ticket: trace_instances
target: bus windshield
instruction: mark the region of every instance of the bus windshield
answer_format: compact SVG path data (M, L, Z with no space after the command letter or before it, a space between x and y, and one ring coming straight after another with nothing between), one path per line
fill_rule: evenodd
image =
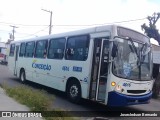
M120 38L118 38L118 41L115 41L113 46L116 46L117 50L117 54L114 58L113 65L113 74L119 77L128 79L137 80L151 80L151 52L149 49L146 53L146 45L144 50L143 47L144 49L144 44L136 42L134 42L131 40ZM145 54L142 54L144 51L145 53ZM147 47L149 47L148 45Z

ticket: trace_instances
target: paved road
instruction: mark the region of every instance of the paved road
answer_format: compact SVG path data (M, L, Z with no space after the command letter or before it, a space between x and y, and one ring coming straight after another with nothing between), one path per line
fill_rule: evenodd
M124 111L160 111L160 101L158 100L154 100L152 99L150 104L140 105L131 106L127 107L115 108L111 110L111 109L100 104L95 103L87 100L83 100L81 104L79 105L68 102L66 97L64 93L51 89L45 87L31 82L28 82L25 84L35 89L43 89L47 91L48 91L48 95L53 95L55 96L55 100L53 103L53 107L55 108L59 108L71 111L81 111L81 112L77 112L74 114L82 113L82 111L87 115L89 114L93 114L96 116L100 116L99 112L97 112L98 111L103 111L102 115L104 115L107 113L105 112L110 113L110 111L117 111L115 110ZM0 84L7 84L8 86L13 87L20 86L21 84L17 78L12 75L11 74L6 66L2 65L0 65ZM115 119L122 120L154 120L159 120L160 118L156 117L112 117L108 118L107 116L108 119L115 120ZM90 112L91 111L96 111L96 112ZM89 112L85 112L88 111L90 111ZM88 120L88 117L87 118Z

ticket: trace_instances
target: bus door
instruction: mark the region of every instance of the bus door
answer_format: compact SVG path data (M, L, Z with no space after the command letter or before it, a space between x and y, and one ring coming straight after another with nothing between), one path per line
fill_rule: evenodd
M109 40L104 39L100 38L98 38L94 40L94 51L93 55L92 72L90 88L90 99L101 102L105 102L107 85L108 69L109 59L108 61L109 57Z
M17 45L16 48L15 58L14 69L14 75L17 75L17 71L18 63L18 57L19 49L19 45Z

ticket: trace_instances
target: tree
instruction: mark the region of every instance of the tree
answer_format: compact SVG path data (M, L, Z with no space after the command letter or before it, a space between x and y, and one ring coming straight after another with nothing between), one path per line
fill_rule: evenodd
M160 46L160 35L158 29L156 28L156 24L158 20L160 17L160 13L153 13L153 15L152 16L148 16L147 18L149 21L149 26L148 26L144 23L145 24L141 25L142 31L143 29L145 33L148 37L153 38L156 40L157 40L157 41L159 44Z
M142 30L144 30L145 34L150 38L154 38L159 44L160 46L160 35L158 29L156 28L156 24L158 20L160 17L160 13L153 13L153 14L152 16L148 16L147 18L149 21L149 26L148 26L144 23L145 24L141 25ZM153 89L153 96L154 98L158 98L158 96L160 92L160 78L159 67L158 65L158 69L156 69L157 65L155 63L153 66L153 71L152 76L153 76L155 80L154 85L152 91Z

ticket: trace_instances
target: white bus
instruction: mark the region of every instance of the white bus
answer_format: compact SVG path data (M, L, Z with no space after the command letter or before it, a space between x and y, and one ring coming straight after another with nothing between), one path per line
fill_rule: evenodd
M101 26L70 32L33 38L25 40L11 42L10 51L8 64L9 68L15 76L19 77L22 82L26 80L34 82L40 84L62 91L66 92L68 97L70 101L75 102L79 102L80 98L88 99L110 106L122 106L138 104L143 104L148 103L151 98L152 94L153 79L152 78L152 55L150 47L150 41L148 37L140 33L130 29L119 26L113 25L104 25L106 26Z

